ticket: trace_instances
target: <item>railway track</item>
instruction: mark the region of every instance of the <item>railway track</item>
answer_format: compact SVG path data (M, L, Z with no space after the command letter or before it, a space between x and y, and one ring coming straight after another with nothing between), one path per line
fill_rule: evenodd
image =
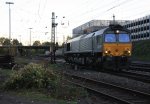
M118 76L127 78L139 81L150 84L150 75L145 75L140 73L132 72L124 70L125 71L120 72L108 71L110 72L106 71L104 72L107 73Z
M141 85L143 84L139 84L141 87L135 89L131 87L125 86L119 85L121 84L109 83L104 81L99 81L86 77L74 75L71 75L72 78L73 76L73 80L70 81L75 84L88 89L92 91L108 97L117 101L121 103L118 104L150 104L150 99L149 101L150 95L149 90L144 88L147 88L142 86ZM139 81L145 83L147 83L149 87L150 81L150 75L143 75L142 73L138 73L134 72L135 70L130 71L129 69L128 71L118 72L116 73L115 71L114 73L110 72L108 73L110 74L112 74L116 76L128 78L129 80L132 79L136 80L137 82ZM150 67L147 64L145 65L140 64L142 68L145 67ZM135 64L134 62L134 65L139 65L139 63ZM141 70L144 71L145 71L145 69ZM138 71L140 70L141 71L139 68ZM146 72L148 72L147 69ZM117 78L116 81L117 83ZM109 72L105 72L107 73Z
M119 86L109 83L108 83L101 81L96 80L86 77L72 74L68 73L66 73L64 74L72 78L71 80L68 80L72 83L85 88L92 91L100 94L115 100L119 102L121 103L119 104L150 104L150 94L145 93L135 90Z
M132 79L146 83L150 83L150 73L148 72L149 75L144 74L142 73L146 70L143 69L143 70L144 71L140 70L138 72L131 69L133 71L128 70L124 70L120 72L110 71L100 71L102 72L111 74L119 76L128 78ZM58 60L59 63L63 62L64 64L64 61L60 60ZM141 65L142 67L142 64L136 63L136 65ZM148 66L148 64L145 65ZM144 64L143 66L145 66ZM143 72L140 72L141 71Z
M135 70L139 71L150 72L150 63L149 62L145 62L136 61L132 62L130 66L130 70ZM65 63L65 60L61 59L57 59L59 60L55 60L60 63Z
M100 71L103 72L108 73L119 76L124 77L130 78L136 80L141 81L145 83L150 83L150 72L149 74L150 70L149 69L149 73L147 69L146 72L144 68L146 67L148 70L148 66L150 69L150 64L144 63L134 63L136 62L132 63L132 66L135 66L134 67L133 69L133 67L132 68L131 70L124 70L120 72L110 71ZM138 68L136 66L133 65L137 65L142 67L139 67L142 68L136 71L134 71L134 69L135 68ZM63 60L57 60L58 63L63 63L64 65L65 61ZM143 67L141 66L145 66ZM143 68L143 70L141 69Z
M110 82L110 83L106 81L98 81L98 79L93 77L91 80L91 77L83 77L85 76L81 74L77 74L77 73L74 75L71 74L71 77L73 77L73 80L69 81L75 84L88 89L96 93L100 93L99 94L110 98L116 100L116 102L119 102L119 104L150 104L150 99L149 101L150 95L150 91L148 90L150 82L150 74L148 75L144 75L143 72L147 72L149 73L147 69L145 67L149 67L148 64L144 65L143 64L145 63L138 64L140 63L134 63L135 67L137 65L139 66L140 64L141 68L143 68L144 67L145 69L138 69L124 70L121 72L114 72L110 71L104 72L101 73L105 73L119 77L115 80L116 81L111 83L111 81ZM85 69L80 69L81 73L83 72L84 74ZM128 84L128 80L131 84L133 79L134 80L132 85ZM121 83L120 82L121 81L127 81L127 82L123 83L125 84ZM123 76L125 79L125 80L122 80ZM111 80L111 76L110 75L110 80ZM89 72L86 73L90 73L90 70ZM138 82L140 84L137 84ZM133 87L131 86L134 85ZM71 73L73 73L72 71ZM134 84L135 82L136 84ZM140 73L137 73L138 72ZM77 76L78 75L80 76ZM118 82L119 80L119 83ZM139 87L136 87L137 86Z
M140 71L150 72L150 63L146 62L141 62L135 61L137 62L132 62L130 66L130 69Z

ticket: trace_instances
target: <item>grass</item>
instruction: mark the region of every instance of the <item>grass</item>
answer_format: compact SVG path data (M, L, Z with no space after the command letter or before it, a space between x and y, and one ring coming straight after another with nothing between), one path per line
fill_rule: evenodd
M32 90L34 89L28 89L30 90L22 89L24 90L19 90L16 92L9 92L12 93L18 96L24 97L28 99L37 101L48 102L57 102L57 104L67 104L69 101L60 100L52 98L51 96L47 95L44 93L40 91L34 90L36 89ZM68 104L77 104L77 102L73 101L72 101Z
M12 72L12 70L8 69L0 69L0 76L2 76L9 77Z
M60 68L61 67L56 64L49 64L48 67L49 69L56 70Z
M4 89L3 88L3 83L8 77L9 79L9 77L12 72L12 70L8 69L1 69L0 67L0 90Z
M18 57L15 57L15 63L20 64L28 64L30 60L30 59Z

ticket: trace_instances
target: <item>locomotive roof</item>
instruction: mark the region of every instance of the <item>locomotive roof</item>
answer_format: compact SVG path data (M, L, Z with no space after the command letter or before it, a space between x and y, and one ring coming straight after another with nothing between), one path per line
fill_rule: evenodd
M67 43L78 40L82 37L82 35L77 37L76 37L67 41Z
M98 34L103 34L105 30L109 28L110 27L105 27L107 28L104 28L95 32L95 36L100 35Z
M94 36L92 35L96 36L104 33L105 31L110 30L116 29L120 29L127 30L125 28L120 25L116 24L117 25L111 25L107 27L104 28L92 33L88 34L81 35L72 39L68 40L67 43L68 43L79 40L82 38L86 38ZM95 33L96 34L94 34L94 33Z
M67 41L67 43L68 43L79 40L82 38L85 38L92 37L93 33L94 35L95 36L96 36L100 34L104 34L102 33L109 27L105 28L104 28L95 32L89 34L85 34L74 38ZM94 33L95 33L96 34L94 34Z

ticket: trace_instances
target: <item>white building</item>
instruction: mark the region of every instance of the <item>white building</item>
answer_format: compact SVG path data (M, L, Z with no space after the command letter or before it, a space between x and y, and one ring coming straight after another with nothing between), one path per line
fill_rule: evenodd
M127 28L131 31L131 35L132 41L144 40L149 39L150 39L150 15L148 16L147 16L133 20L126 22L124 22L123 26Z

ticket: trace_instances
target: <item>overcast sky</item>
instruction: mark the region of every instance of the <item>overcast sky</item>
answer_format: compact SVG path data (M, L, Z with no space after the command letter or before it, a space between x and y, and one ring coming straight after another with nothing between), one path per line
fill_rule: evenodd
M150 15L150 1L148 0L0 0L0 37L9 37L9 20L9 5L4 3L7 2L14 2L14 3L11 7L11 21L12 27L11 31L12 31L11 37L13 38L17 38L17 39L25 44L29 44L29 37L30 33L29 28L33 28L32 31L32 41L39 40L42 42L45 41L50 41L51 29L51 17L53 11L57 17L56 22L58 23L57 32L57 40L61 42L63 38L63 35L68 36L66 35L71 35L72 29L84 23L94 19L99 19L110 20L114 19L112 17L114 13L116 18L116 19L123 20L130 20L142 17L148 15ZM61 22L65 23L65 27L61 25Z

